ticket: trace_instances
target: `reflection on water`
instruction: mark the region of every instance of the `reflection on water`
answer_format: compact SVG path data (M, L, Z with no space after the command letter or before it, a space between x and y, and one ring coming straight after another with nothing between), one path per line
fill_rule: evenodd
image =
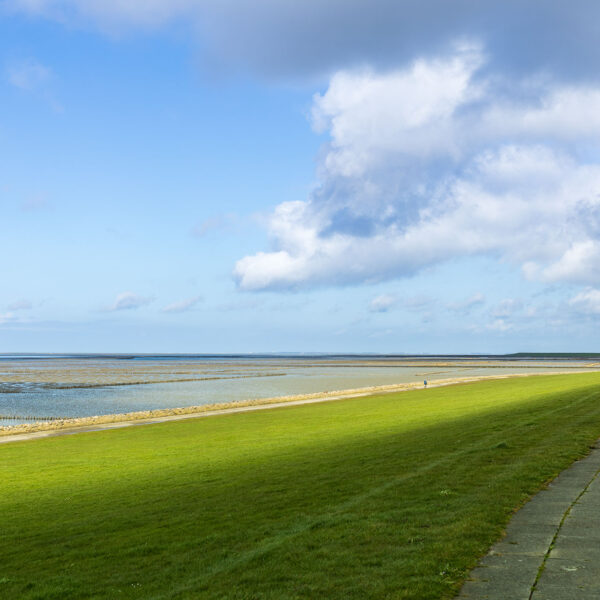
M583 361L531 361L464 359L367 357L363 358L251 358L246 357L219 359L181 357L93 358L12 358L1 361L0 378L0 425L14 425L35 418L68 418L207 404L328 391L459 377L548 372L597 367Z

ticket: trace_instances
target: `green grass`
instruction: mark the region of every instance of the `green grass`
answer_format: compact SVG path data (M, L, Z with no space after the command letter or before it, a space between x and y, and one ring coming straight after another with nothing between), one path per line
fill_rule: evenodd
M600 374L549 376L503 380L246 413L0 445L0 599L162 598L275 599L450 598L479 557L499 537L512 511L576 458L581 457L600 434Z

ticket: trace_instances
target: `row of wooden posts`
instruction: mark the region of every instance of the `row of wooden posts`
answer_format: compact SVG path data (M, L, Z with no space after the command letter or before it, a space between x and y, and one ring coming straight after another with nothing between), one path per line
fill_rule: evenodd
M49 421L64 420L66 417L50 416L42 416L20 415L4 415L0 414L0 420L13 420L36 421Z

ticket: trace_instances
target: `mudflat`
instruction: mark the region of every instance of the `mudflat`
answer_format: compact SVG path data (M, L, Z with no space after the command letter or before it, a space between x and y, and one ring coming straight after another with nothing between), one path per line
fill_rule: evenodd
M491 375L428 380L427 384L421 381L403 384L375 386L363 388L287 396L226 403L172 408L66 419L58 419L0 427L0 444L12 441L21 441L64 434L118 428L134 425L141 425L222 414L283 407L372 395L372 394L391 393L469 383L479 381L545 375L538 373ZM589 370L573 370L566 372L557 371L554 375L588 373Z

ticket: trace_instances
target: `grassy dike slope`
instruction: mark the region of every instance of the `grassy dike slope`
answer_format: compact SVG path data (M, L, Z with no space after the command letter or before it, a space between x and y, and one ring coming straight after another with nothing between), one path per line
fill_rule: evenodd
M553 476L587 451L589 445L600 436L600 373L509 379L263 411L0 445L0 599L162 598L269 599L292 598L393 598L432 599L451 597L470 568L500 534L512 511Z

